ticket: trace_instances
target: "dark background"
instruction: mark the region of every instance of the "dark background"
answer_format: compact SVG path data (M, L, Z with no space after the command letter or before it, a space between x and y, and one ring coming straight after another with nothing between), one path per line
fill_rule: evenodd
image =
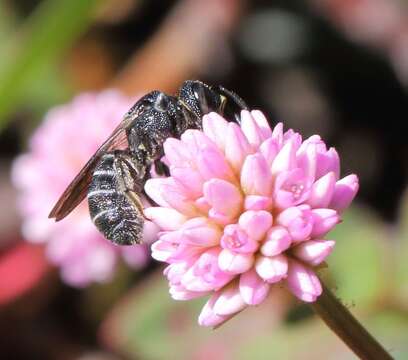
M46 110L56 104L67 101L78 92L116 87L128 94L139 94L155 88L174 93L184 79L198 78L211 84L221 84L239 94L253 108L260 108L275 121L281 121L308 136L314 133L321 134L328 144L337 148L342 160L342 174L357 173L361 179L357 203L372 212L383 228L394 228L399 221L403 194L407 181L408 152L405 129L408 116L407 86L408 80L408 8L404 2L390 1L313 1L208 1L209 14L200 12L207 2L121 0L96 2L86 19L78 21L76 33L69 39L47 39L60 42L58 49L47 53L19 50L16 56L31 57L36 61L21 63L27 76L12 82L14 89L0 87L0 158L2 166L1 187L9 188L8 171L12 159L25 149L28 136L41 120ZM55 269L25 292L0 308L0 356L5 359L112 359L128 357L145 359L146 354L102 342L98 333L105 314L128 289L143 282L144 277L154 273L158 265L152 265L142 273L129 275L123 289L103 306L99 314L90 316L87 307L92 307L91 292L110 292L111 288L78 290L62 284ZM39 28L30 25L30 19L41 6L65 1L2 0L0 7L0 54L11 54L16 43L28 42ZM0 215L3 237L0 241L0 258L21 241L18 215ZM286 323L299 322L310 315L307 309L297 306L286 311ZM10 62L0 60L0 82L14 71L18 73L19 60ZM10 212L8 200L0 198L0 212ZM230 358L217 353L216 359ZM406 307L400 316L407 318Z

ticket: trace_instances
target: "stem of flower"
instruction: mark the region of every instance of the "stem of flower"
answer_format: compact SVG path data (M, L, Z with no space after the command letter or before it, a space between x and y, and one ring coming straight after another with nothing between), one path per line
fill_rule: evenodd
M387 352L368 332L356 319L350 312L336 297L329 289L322 284L323 288L323 292L314 303L310 303L313 309L323 320L329 328L337 334L340 338L360 359L367 360L388 360L393 359Z

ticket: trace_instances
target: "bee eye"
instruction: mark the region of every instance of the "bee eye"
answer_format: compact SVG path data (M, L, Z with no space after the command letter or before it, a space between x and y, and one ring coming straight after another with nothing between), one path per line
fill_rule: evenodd
M155 101L154 105L157 110L162 112L167 111L168 108L170 103L169 98L168 96L163 93L159 93Z
M220 97L210 88L204 84L199 82L195 82L192 86L194 96L199 103L203 113L207 113L211 111L218 111L220 104Z

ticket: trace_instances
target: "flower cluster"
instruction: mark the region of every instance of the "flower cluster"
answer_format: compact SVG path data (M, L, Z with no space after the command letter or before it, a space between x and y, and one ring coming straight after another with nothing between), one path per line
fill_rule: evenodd
M164 273L169 280L171 297L178 300L186 300L211 294L199 317L199 324L206 326L218 326L249 305L256 305L263 302L273 284L284 284L297 298L311 303L322 293L322 287L313 269L324 261L333 249L335 241L322 239L340 220L340 213L350 204L358 189L358 177L352 174L339 180L340 167L338 154L334 148L328 149L320 137L315 135L303 141L301 136L292 130L284 131L281 123L272 130L261 111L242 111L241 126L228 122L216 113L207 114L203 119L203 131L187 130L179 139L169 139L164 143L165 161L170 169L171 177L150 179L144 187L147 193L159 206L146 209L145 214L162 229L158 241L152 245L152 257L169 264Z
M99 233L90 219L86 202L77 207L64 221L55 223L48 218L49 212L69 183L117 125L132 103L131 99L112 89L98 94L83 94L75 98L72 103L54 108L46 116L45 120L36 130L30 140L28 152L15 160L12 173L14 185L20 190L19 207L23 222L22 233L28 241L36 243L46 243L47 254L51 261L61 268L62 278L68 283L75 286L85 286L92 282L101 282L109 280L113 273L118 258L122 257L131 267L138 268L145 265L149 257L146 246L122 247L114 246ZM155 228L153 224L148 223L145 230L153 236Z

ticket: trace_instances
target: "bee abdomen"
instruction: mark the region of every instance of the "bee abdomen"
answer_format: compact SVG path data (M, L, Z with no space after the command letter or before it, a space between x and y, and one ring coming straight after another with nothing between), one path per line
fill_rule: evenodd
M143 232L143 217L140 212L120 189L117 176L114 169L114 154L108 153L102 156L100 161L95 168L90 185L88 189L88 202L90 215L95 225L106 238L118 245L131 245L142 242Z

